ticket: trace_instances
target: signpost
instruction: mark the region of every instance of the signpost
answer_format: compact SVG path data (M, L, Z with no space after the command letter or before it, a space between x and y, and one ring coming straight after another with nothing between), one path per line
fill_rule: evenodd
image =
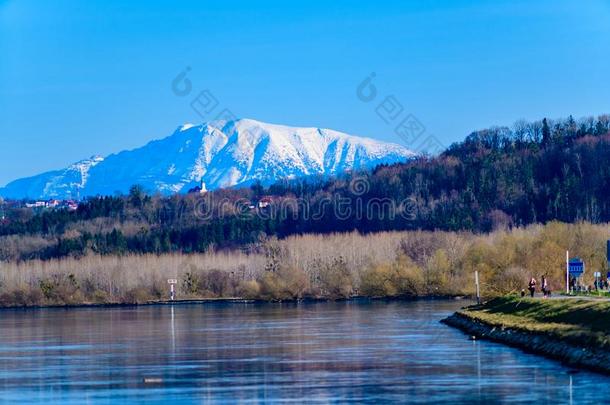
M569 282L569 251L566 250L566 294L569 294L570 291L569 290L570 287Z
M170 300L172 300L172 302L175 298L175 283L176 285L178 281L175 279L168 279L167 281L170 286Z
M585 271L585 265L583 261L579 258L573 258L569 260L568 267L569 274L576 277L580 277Z
M577 278L582 276L585 271L585 263L581 259L577 257L576 258L568 259L570 254L566 251L566 285L567 283L566 290L569 294L569 277L573 277Z
M610 240L607 240L607 259L609 274L610 272Z

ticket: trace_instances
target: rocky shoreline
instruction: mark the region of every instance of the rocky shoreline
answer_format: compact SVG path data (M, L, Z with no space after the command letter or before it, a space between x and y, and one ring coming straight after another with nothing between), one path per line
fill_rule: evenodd
M489 324L464 312L458 312L440 322L461 330L469 335L501 343L524 350L524 351L540 355L557 360L571 366L606 374L610 374L610 353L604 349L597 349L593 347L578 346L545 334L520 330Z

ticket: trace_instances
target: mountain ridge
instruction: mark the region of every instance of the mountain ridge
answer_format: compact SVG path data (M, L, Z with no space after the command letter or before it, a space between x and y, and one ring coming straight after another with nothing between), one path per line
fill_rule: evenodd
M183 192L203 182L207 189L213 189L243 185L258 181L268 184L282 179L304 177L315 175L332 176L350 170L370 168L383 163L394 163L407 160L417 155L412 151L399 145L356 136L333 130L313 127L294 127L265 123L250 119L240 119L229 121L212 121L199 124L183 124L167 137L151 141L138 148L123 151L103 157L95 155L75 163L63 169L46 172L35 176L15 180L0 189L0 196L11 198L52 198L65 199L127 192L132 185L139 184L148 190L166 195Z

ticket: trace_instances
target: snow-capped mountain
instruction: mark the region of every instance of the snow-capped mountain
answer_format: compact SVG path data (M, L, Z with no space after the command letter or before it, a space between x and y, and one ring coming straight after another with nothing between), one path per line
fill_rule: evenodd
M336 175L348 170L368 168L384 163L394 163L413 157L415 153L399 145L358 137L327 129L291 127L264 123L248 119L241 119L233 121L214 121L198 125L183 125L167 138L151 142L140 148L111 155L105 158L97 156L76 163L65 169L41 174L33 177L17 180L0 189L0 196L12 198L54 198L63 199L99 195L111 195L117 192L125 193L133 184L139 184L149 191L158 191L164 194L183 192L203 182L207 189L244 185L257 181L268 184L281 179L315 175Z

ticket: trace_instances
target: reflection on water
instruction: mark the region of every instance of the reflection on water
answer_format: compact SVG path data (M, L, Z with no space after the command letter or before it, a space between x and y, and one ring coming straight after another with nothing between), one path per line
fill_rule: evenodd
M128 402L165 403L169 400L187 402L280 402L303 399L307 402L420 402L441 401L458 402L539 401L556 403L606 401L610 378L586 372L577 372L551 361L494 343L468 340L463 334L437 322L462 304L454 301L420 301L416 302L356 302L293 304L235 304L156 306L108 309L0 310L0 399L9 402L113 403Z

